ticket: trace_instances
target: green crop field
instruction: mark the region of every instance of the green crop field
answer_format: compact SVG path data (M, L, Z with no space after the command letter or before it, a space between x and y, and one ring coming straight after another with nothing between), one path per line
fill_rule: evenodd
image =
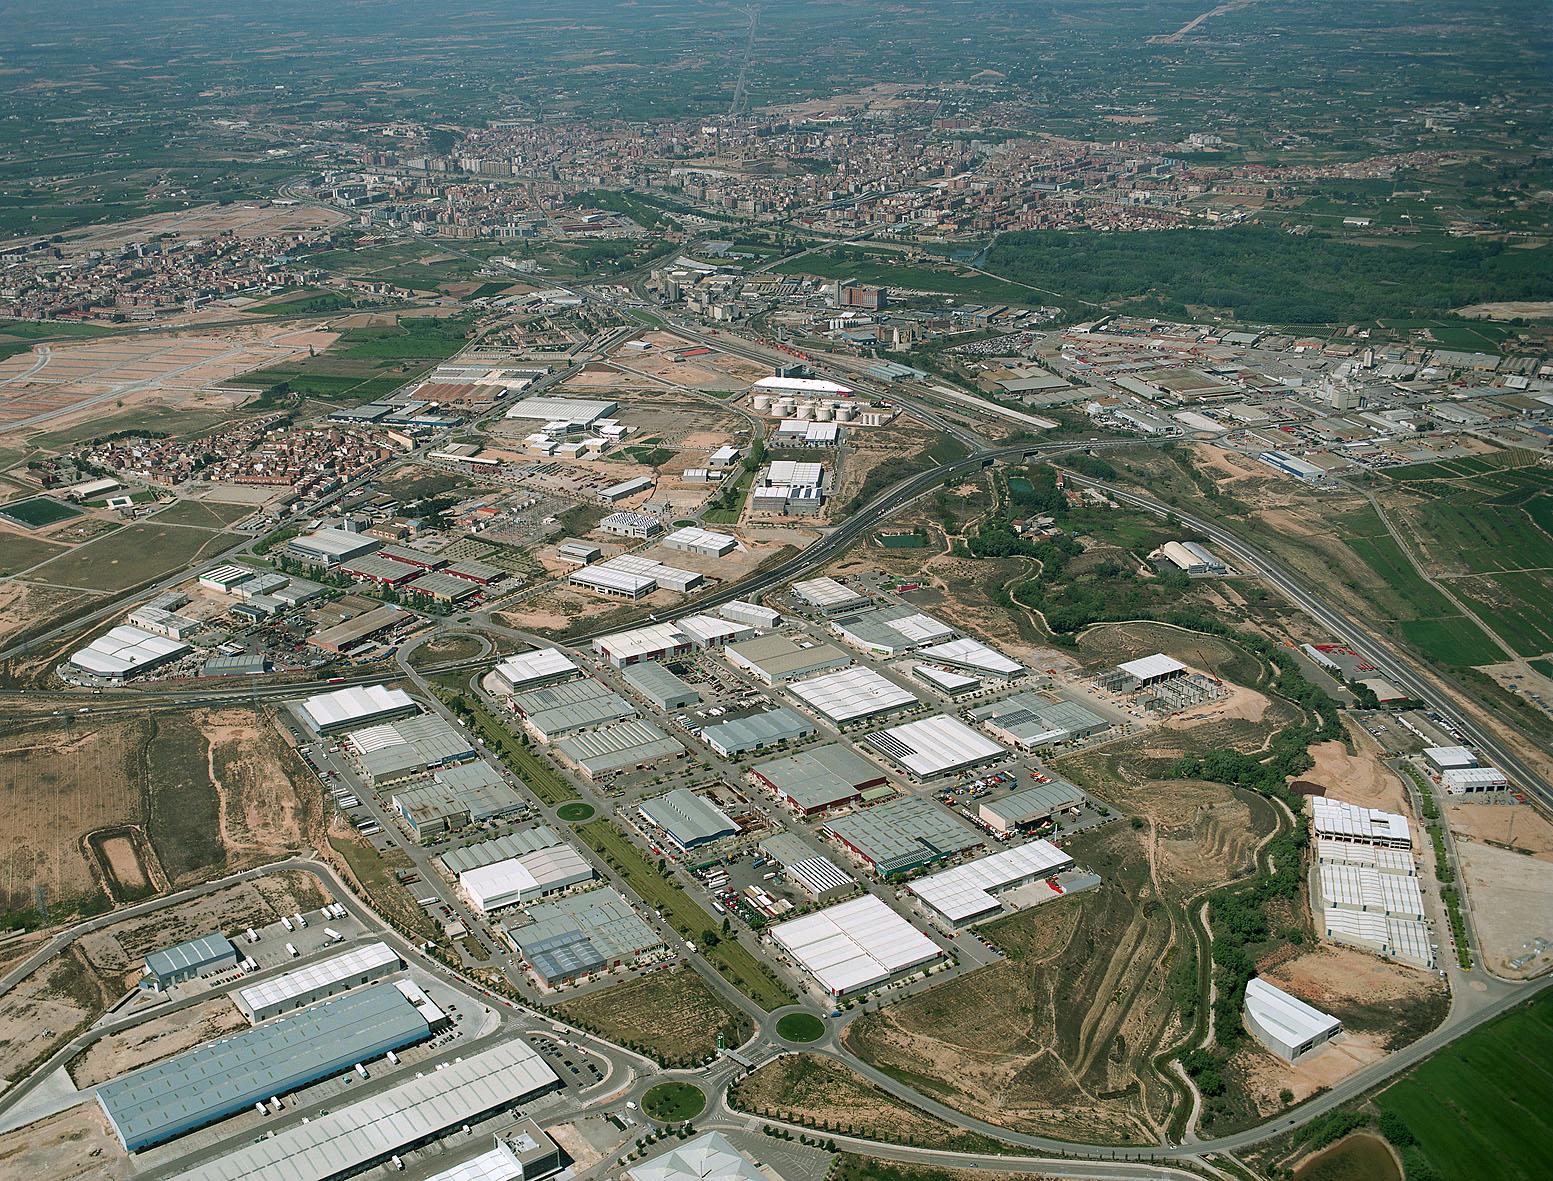
M1405 1078L1384 1089L1375 1100L1381 1110L1401 1118L1416 1139L1419 1147L1442 1181L1529 1181L1546 1176L1547 1162L1553 1158L1553 996L1545 992L1530 1003L1499 1018L1437 1054Z
M319 354L232 378L232 384L258 387L281 394L293 393L321 401L360 403L382 397L418 378L464 346L470 322L462 318L403 317L397 325L349 329L330 348Z
M0 505L0 515L29 528L38 528L81 515L80 510L62 502L46 497L33 497Z

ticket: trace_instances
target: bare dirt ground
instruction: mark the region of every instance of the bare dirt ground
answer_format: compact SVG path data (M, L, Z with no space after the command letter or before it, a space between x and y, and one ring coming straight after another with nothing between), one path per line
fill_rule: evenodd
M1335 740L1309 747L1316 765L1300 777L1324 785L1329 796L1363 806L1411 814L1404 785L1380 760L1379 748L1366 732L1351 728L1356 754L1350 755L1341 742Z
M1332 1086L1364 1067L1385 1057L1384 1039L1378 1035L1345 1033L1318 1052L1294 1064L1289 1064L1257 1045L1248 1046L1237 1053L1232 1068L1238 1072L1259 1113L1269 1115L1285 1108L1280 1093L1286 1089L1293 1093L1293 1102L1298 1103Z
M152 404L179 410L231 411L253 396L253 390L222 390L218 384L240 373L285 362L332 343L337 335L290 324L269 323L233 328L153 332L49 345L47 355L37 351L17 354L0 362L0 430L38 415L50 415L47 421L25 430L51 432L104 415L105 411L143 410Z
M1162 724L1164 729L1186 729L1209 722L1230 719L1252 722L1260 722L1271 704L1265 695L1242 686L1226 684L1227 694L1222 700L1210 702L1171 717Z
M60 588L25 583L12 579L0 579L0 641L25 629L61 614L71 605L87 596L82 592ZM0 546L5 545L6 535L0 532Z
M1553 944L1553 862L1485 845L1480 841L1462 840L1457 843L1457 851L1482 951L1490 967L1497 973L1523 978L1546 968L1552 956L1546 951L1518 969L1510 967L1508 961L1531 952L1530 941L1539 938Z
M68 1070L77 1087L83 1089L169 1057L221 1036L247 1027L248 1023L229 997L220 997L183 1010L144 1022L131 1029L110 1035L96 1042L69 1064Z
M8 1084L23 1076L101 1014L124 992L103 980L90 970L77 947L71 947L34 970L0 999L0 1077Z
M1277 962L1262 965L1259 974L1277 986L1342 1020L1349 1035L1378 1035L1385 1049L1394 1049L1413 1040L1443 1019L1447 997L1444 986L1428 971L1381 959L1360 950L1326 942L1289 954Z
M349 219L346 215L333 210L301 205L283 206L261 201L227 204L209 204L172 212L154 214L66 233L58 245L67 256L92 250L100 250L133 242L144 242L158 235L171 234L187 237L212 237L228 231L240 238L288 233L338 224Z
M1532 319L1553 318L1553 301L1500 301L1474 304L1455 309L1455 313L1465 317L1495 320Z
M143 890L151 884L133 841L124 835L105 839L101 845L101 851L116 882L126 890Z
M123 1181L133 1175L134 1167L109 1128L106 1117L97 1103L81 1103L55 1115L0 1135L0 1175L32 1181Z
M195 721L209 742L208 769L221 801L220 816L221 838L231 863L260 863L306 847L303 808L294 785L300 770L287 758L269 718L248 709L200 711Z
M1510 847L1511 851L1546 861L1553 861L1553 823L1531 806L1452 802L1447 798L1444 808L1448 824L1458 838Z

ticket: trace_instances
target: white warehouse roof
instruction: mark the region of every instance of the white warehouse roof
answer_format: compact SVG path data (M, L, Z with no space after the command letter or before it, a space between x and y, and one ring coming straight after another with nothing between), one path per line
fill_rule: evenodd
M834 722L840 723L873 716L918 704L916 696L870 668L859 666L852 666L787 685L788 691L822 715Z
M515 689L540 680L545 680L578 670L575 662L558 648L544 648L509 656L494 667L497 674Z
M999 905L993 891L1041 877L1072 864L1072 858L1047 840L1037 840L916 880L908 885L907 889L951 921L960 922L988 912Z
M753 388L761 390L809 394L814 395L845 396L854 393L851 388L824 379L809 379L772 376L756 380Z
M189 645L145 631L132 625L124 624L116 626L72 655L69 662L84 671L101 676L118 677L152 666L190 651Z
M986 644L972 638L960 638L917 650L917 655L921 658L938 662L953 667L991 673L1004 678L1019 676L1025 672L1024 667Z
M1245 1009L1257 1026L1275 1035L1286 1046L1301 1046L1341 1029L1341 1021L1304 1002L1257 976L1247 983L1245 994Z
M869 894L772 927L770 935L833 995L839 995L879 983L898 973L936 959L943 954L939 947L874 895Z
M379 717L392 712L415 709L415 703L404 690L388 688L382 685L345 688L309 697L300 706L310 723L320 731L354 721Z
M1006 749L952 716L940 715L905 723L865 735L867 744L919 778L926 779L1007 754Z
M384 967L401 962L398 955L385 943L377 942L351 949L326 959L305 965L276 977L240 989L236 995L239 1005L250 1013L267 1010L276 1005Z
M1119 664L1118 668L1142 681L1146 681L1186 671L1186 665L1163 653L1149 656Z
M1313 825L1318 835L1363 842L1411 845L1410 826L1406 816L1315 795L1311 800Z

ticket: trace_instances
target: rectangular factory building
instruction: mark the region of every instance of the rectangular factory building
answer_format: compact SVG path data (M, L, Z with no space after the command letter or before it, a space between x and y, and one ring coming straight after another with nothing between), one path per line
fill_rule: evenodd
M1342 1030L1341 1021L1309 1005L1260 977L1255 977L1246 984L1244 1000L1244 1018L1247 1029L1268 1049L1287 1062L1294 1062L1329 1041Z
M1449 768L1441 773L1441 782L1448 794L1455 795L1504 790L1509 787L1508 777L1497 768L1484 766Z
M468 870L524 855L541 849L554 847L565 842L550 827L542 825L505 833L469 845L448 850L438 855L437 860L445 872L454 877Z
M738 826L720 808L685 788L677 788L662 796L643 801L638 808L639 815L651 826L663 832L673 844L683 850L688 850L737 834Z
M783 874L787 881L822 905L848 893L856 887L856 880L828 858L819 854L795 860L783 867Z
M856 801L863 790L887 782L887 777L878 767L841 743L828 743L787 757L758 764L749 771L750 779L778 796L789 807L801 815L809 816Z
M1412 843L1409 822L1405 816L1338 800L1317 796L1311 798L1312 826L1316 835L1334 840L1411 849Z
M982 838L950 811L927 799L905 796L828 821L822 830L848 849L883 877L906 872L981 845Z
M236 947L220 932L213 933L150 953L146 956L144 985L155 991L164 991L173 985L199 976L208 972L232 968L237 964L239 957Z
M592 781L607 774L645 770L682 757L687 753L681 745L650 721L633 718L562 738L555 743L555 750L574 765Z
M345 688L308 697L297 707L300 716L316 734L326 735L419 712L419 705L401 689L390 689L383 685Z
M645 540L661 532L663 527L660 519L649 514L625 511L618 511L605 516L599 523L598 528L607 533L638 540Z
M269 979L243 988L233 994L233 1001L252 1025L310 1005L334 995L380 980L400 970L404 965L397 953L385 943L375 942L311 963Z
M983 726L995 737L1020 749L1030 751L1086 737L1107 729L1112 724L1105 717L1076 702L1050 700L1034 692L1022 692L1002 700L971 709L968 716Z
M735 667L747 672L767 686L803 678L830 669L843 668L853 663L852 657L832 644L824 643L802 645L785 635L769 635L730 645L724 649L725 658Z
M693 643L671 623L659 623L603 636L593 641L594 653L618 669L649 660L661 661L688 654L693 650Z
M637 709L601 682L591 677L529 691L510 698L513 708L523 719L523 724L539 741L548 743L568 734L636 715Z
M529 652L521 653L504 658L493 670L497 683L509 694L571 679L580 672L578 665L559 648L542 648Z
M687 526L678 529L668 535L662 543L672 550L714 557L720 557L734 551L738 545L737 539L732 535L696 527Z
M71 655L68 662L78 670L111 682L120 682L182 657L192 650L188 644L125 623L114 627Z
M133 1153L205 1126L275 1096L283 1095L389 1052L427 1039L431 1028L413 1003L392 984L383 983L323 1002L255 1028L213 1041L110 1081L97 1089L98 1100L125 1149Z
M1003 909L997 894L1037 880L1047 878L1073 864L1071 857L1048 841L1037 840L912 881L906 888L927 906L951 924L958 925L986 917Z
M630 963L647 952L662 946L662 939L635 911L628 901L612 888L603 887L529 907L525 924L510 923L504 930L537 976L551 987Z
M788 684L787 691L824 718L839 725L911 708L921 703L915 695L872 669L861 666L853 666Z
M772 927L770 937L818 982L830 996L839 997L875 986L942 958L943 950L875 896L866 895Z
M1045 823L1061 813L1075 811L1084 805L1085 796L1077 787L1065 781L1055 779L1049 783L1034 785L997 800L982 803L978 810L978 818L997 832L1005 833L1026 829Z
M580 428L590 425L598 419L607 417L615 413L618 403L605 400L587 400L541 397L532 397L515 403L506 410L505 417L547 423L559 423Z
M751 626L716 616L701 614L696 614L680 618L675 626L697 647L704 650L720 647L752 635L754 630Z
M1005 680L1011 680L1024 676L1027 670L1017 662L978 640L963 637L919 649L916 656L950 669L979 676L992 676Z
M237 1148L175 1176L171 1181L331 1181L358 1173L451 1131L555 1090L561 1082L537 1050L520 1040L511 1040L409 1078L389 1088L252 1141L245 1139Z
M853 610L871 602L868 598L831 577L819 577L792 583L790 589L791 593L805 605L827 615Z
M483 914L532 901L591 880L595 875L592 867L575 848L568 844L560 844L517 857L473 868L459 874L459 885L474 909Z
M693 705L701 700L700 694L669 669L656 662L643 662L630 666L622 671L622 677L640 697L663 711L670 712Z
M733 600L715 609L718 614L731 621L764 630L773 630L780 626L782 621L781 615L776 611L761 605L743 600Z
M866 734L863 741L917 780L928 780L948 773L961 771L1005 757L1007 750L957 719L947 715L937 715Z
M790 708L780 707L772 709L755 710L725 718L700 730L698 736L710 747L725 758L735 758L740 755L770 748L811 736L818 731L813 724Z
M1167 655L1160 653L1119 664L1115 667L1126 677L1133 688L1141 688L1184 675L1189 671L1186 665Z
M920 648L945 642L954 636L954 629L938 620L907 605L901 604L858 613L830 625L832 631L847 643L860 650L877 656L890 657Z

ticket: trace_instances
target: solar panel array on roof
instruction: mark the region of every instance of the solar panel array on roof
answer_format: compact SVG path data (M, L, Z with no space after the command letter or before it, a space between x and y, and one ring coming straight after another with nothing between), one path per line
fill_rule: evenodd
M430 1035L429 1026L413 1004L392 984L380 984L324 1002L277 1020L204 1045L99 1086L97 1097L122 1143L131 1152L171 1139L274 1096L281 1095L393 1050L421 1041Z

